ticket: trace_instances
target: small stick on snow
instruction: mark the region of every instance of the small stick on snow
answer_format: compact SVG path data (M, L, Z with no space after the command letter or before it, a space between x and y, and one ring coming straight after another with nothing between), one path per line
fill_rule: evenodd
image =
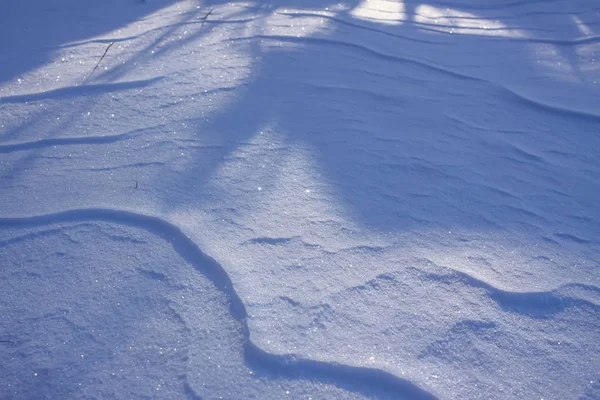
M110 48L114 43L115 42L110 42L106 49L104 53L96 65L88 76L84 81L83 84L87 83L87 82L93 74L100 64L108 52Z
M214 9L210 9L206 15L204 17L200 18L202 20L201 29L203 28L204 24L209 16L210 16Z

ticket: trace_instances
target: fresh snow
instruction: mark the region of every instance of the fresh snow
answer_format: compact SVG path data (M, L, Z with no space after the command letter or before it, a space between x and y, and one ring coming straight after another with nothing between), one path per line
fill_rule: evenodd
M600 399L600 9L597 1L351 0L341 3L313 0L230 2L215 0L21 0L2 3L0 18L0 399L140 398L247 399Z

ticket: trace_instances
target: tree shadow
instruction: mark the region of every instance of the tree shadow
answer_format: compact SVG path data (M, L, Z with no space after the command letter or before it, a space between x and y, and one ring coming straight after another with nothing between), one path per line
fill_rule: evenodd
M112 83L130 73L137 63L148 59L152 47L160 47L155 53L164 58L223 24L248 22L251 15L280 17L279 28L286 23L294 27L319 21L322 28L313 33L283 29L282 34L264 31L269 27L259 22L252 33L229 38L250 45L251 72L232 103L225 105L208 119L193 115L189 121L197 136L217 145L209 158L199 153L175 179L177 185L193 184L188 195L169 201L165 208L186 207L197 201L209 178L234 151L269 127L287 146L305 149L329 182L340 208L364 226L385 231L421 227L493 228L511 225L526 229L553 228L566 222L554 216L557 209L571 208L574 218L565 223L576 237L592 237L596 229L580 205L597 201L596 190L561 166L566 162L574 168L595 169L570 156L599 148L598 139L586 133L597 129L599 117L582 106L594 97L559 98L569 88L581 88L591 73L578 70L579 46L596 41L599 24L592 2L569 3L564 12L545 12L536 4L425 3L417 1L383 2L393 6L387 19L371 12L381 4L354 1L335 6L323 0L274 2L262 1L240 6L240 12L221 19L220 8L227 2L207 0L196 11L188 13L125 62L96 75L103 93L124 89ZM29 70L44 62L54 47L112 30L171 3L149 1L134 5L118 3L119 13L108 5L87 9L78 2L46 4L49 13L69 7L78 11L63 14L72 17L82 13L90 17L70 23L49 17L48 36L23 35L5 51L36 42L48 51L36 52L38 59L23 55L23 60L7 63L0 81L11 79L19 71ZM50 109L7 131L3 138L10 141L28 126L53 114ZM179 41L164 42L182 26L199 28ZM51 98L88 96L88 88L49 94ZM531 88L546 94L547 82L559 87L549 98L531 99ZM562 73L560 59L580 82L562 81L554 76ZM174 180L157 176L153 186L173 186ZM38 93L31 98L14 96L7 100L27 102L46 98ZM88 100L74 109L83 114L91 106ZM281 171L276 166L267 180L275 180ZM65 122L50 130L52 137L64 128ZM18 167L24 170L33 158L28 156ZM543 131L546 140L541 144L535 133ZM25 3L11 5L14 15ZM548 74L539 74L540 69L557 67ZM569 132L568 139L557 137L558 131ZM20 26L14 21L2 29ZM73 116L65 123L74 125Z
M588 89L582 76L578 82L564 82L561 69L546 71L544 64L560 60L572 66L579 45L588 43L572 15L588 20L593 19L593 3L580 3L561 13L546 13L537 5L464 2L432 5L416 1L397 2L402 6L397 20L380 21L367 17L356 18L356 10L365 5L350 2L337 11L324 12L329 3L289 1L284 3L256 2L258 8L289 16L287 22L298 26L321 19L326 27L313 34L260 32L230 39L252 42L253 59L259 60L236 101L222 108L213 119L196 121L196 132L221 144L215 165L207 165L202 156L188 164L188 173L181 174L181 183L204 181L242 144L250 141L268 126L288 146L307 150L328 182L340 207L363 226L382 231L424 228L458 227L482 230L510 227L537 233L562 227L584 237L594 237L599 227L587 222L589 210L580 205L596 203L599 195L580 177L561 167L566 162L574 167L597 171L597 162L586 166L573 155L580 154L589 159L591 149L600 149L599 139L588 134L599 127L600 115L583 108L590 98L561 98L562 89ZM201 185L190 187L192 193L166 206L188 207L205 188ZM276 165L267 179L274 179L283 172ZM566 221L563 211L568 206L574 218ZM548 92L546 83L555 83L560 90ZM224 4L219 1L208 1L207 9ZM537 48L551 52L551 58L536 53ZM589 22L590 29L597 32L597 26ZM570 132L567 139L559 132ZM540 98L530 96L538 90ZM538 141L542 131L545 141Z

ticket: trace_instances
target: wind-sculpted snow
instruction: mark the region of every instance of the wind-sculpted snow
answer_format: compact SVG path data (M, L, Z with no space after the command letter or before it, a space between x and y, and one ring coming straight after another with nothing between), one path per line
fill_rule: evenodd
M463 399L596 398L598 393L600 310L599 240L600 166L598 49L600 26L597 1L351 0L340 3L317 0L196 1L31 0L6 3L0 10L0 362L1 398L143 398L312 399L417 398Z
M497 303L503 310L531 317L550 317L555 314L559 313L570 307L581 307L588 308L595 313L600 313L600 288L594 286L579 284L568 284L551 291L545 292L513 292L499 289L485 282L464 273L457 272L454 272L444 275L429 274L427 277L433 281L448 283L462 283L471 287L484 289L489 297ZM564 292L576 292L579 290L586 292L591 292L594 300L561 294Z
M503 290L467 274L450 270L425 259L412 259L413 267L382 274L360 285L348 288L323 300L320 305L310 308L296 304L298 321L307 320L306 329L311 332L311 341L297 340L310 351L317 353L338 342L340 333L333 327L342 326L367 345L359 349L350 344L344 344L329 350L341 354L347 353L376 365L398 366L395 373L401 374L415 368L428 371L429 380L446 379L465 382L455 387L457 397L469 396L469 386L477 382L480 391L489 392L494 388L508 398L530 397L534 387L517 382L538 381L548 385L569 376L573 381L551 391L558 398L567 398L578 394L593 375L585 365L596 365L598 354L593 333L599 329L600 304L599 287L577 284L567 285L548 292L515 292ZM496 383L482 381L476 378L479 372L495 368ZM360 321L369 327L369 334L354 328ZM410 365L402 365L401 359L412 359Z
M229 373L251 368L250 377L254 374L274 381L234 382L249 376L228 376L232 387L216 389L238 391L236 398L257 388L260 394L255 398L279 398L285 385L279 381L291 381L303 391L313 390L316 398L334 390L337 398L353 398L355 393L371 398L435 399L435 397L407 380L378 369L307 359L294 355L278 355L265 352L251 342L246 322L247 316L245 306L236 292L226 271L212 258L204 253L179 228L163 219L121 210L99 209L81 209L31 217L0 218L0 231L36 230L48 226L53 228L0 241L0 249L6 264L2 291L11 295L11 300L4 299L4 307L10 307L20 291L29 290L23 280L23 287L14 284L20 274L28 274L42 280L49 274L61 274L53 269L52 261L47 265L30 258L24 270L19 270L19 264L28 258L25 254L14 256L12 246L26 246L37 241L52 241L66 250L55 254L75 256L67 249L81 246L79 239L86 236L76 230L110 230L104 224L123 226L126 232L110 233L97 236L118 244L145 246L151 243L137 238L129 231L142 229L168 243L182 260L181 270L186 264L210 281L213 288L221 293L231 318L235 321L240 338L239 343L245 366L228 365ZM114 392L110 382L104 383L98 364L104 362L115 368L123 367L103 361L100 350L109 351L109 343L103 343L102 332L95 333L94 328L79 326L75 329L84 336L75 346L82 349L82 365L65 370L60 365L58 374L42 367L44 352L54 353L53 347L60 346L62 324L72 325L81 316L95 313L94 307L85 308L89 300L73 298L84 307L74 307L76 303L59 307L61 297L72 298L72 294L60 294L60 283L49 279L44 290L57 291L54 306L48 307L51 313L19 319L19 315L12 314L0 325L0 332L10 338L0 350L7 357L21 357L21 363L14 366L15 370L4 372L10 378L1 388L2 397L29 398L43 394L100 397L109 393L119 398L140 393L133 392L129 394ZM202 345L194 335L197 329L187 319L168 298L168 291L180 291L186 284L175 284L177 271L161 268L165 273L153 271L156 266L135 267L143 278L166 285L170 288L166 293L160 290L146 300L157 304L148 312L161 312L160 307L166 307L183 331L179 333L187 352L170 362L180 362L183 375L176 378L180 384L166 380L174 367L169 363L165 378L158 383L120 368L119 375L127 380L140 380L178 397L185 395L190 398L205 398L204 388L198 386L194 377L199 371L188 367L200 361L191 355L220 358L219 349L202 350ZM104 280L110 272L98 257L89 264L67 266L65 272L68 277L71 267L82 268L78 274L82 284L91 279ZM68 374L71 380L89 382L82 387L63 387L60 382L45 378L65 379L60 372ZM110 297L100 313L122 315L120 302L112 303ZM147 355L133 353L125 361L135 364L144 362ZM132 342L138 348L157 345L141 342ZM190 298L187 303L200 305L201 299ZM122 301L126 306L129 294L124 292ZM104 254L107 249L95 248L99 255ZM46 330L35 332L35 327L46 326ZM153 248L148 255L163 253ZM91 360L84 362L86 353L91 353ZM111 254L110 258L128 256L120 254ZM201 378L204 383L209 379L205 373ZM120 285L129 284L130 276ZM93 386L87 379L98 380ZM136 332L125 332L135 338ZM109 332L118 328L107 326ZM132 266L143 262L137 259ZM212 335L226 334L218 331ZM146 329L155 327L146 324ZM24 297L23 301L33 301ZM197 342L199 349L193 348Z

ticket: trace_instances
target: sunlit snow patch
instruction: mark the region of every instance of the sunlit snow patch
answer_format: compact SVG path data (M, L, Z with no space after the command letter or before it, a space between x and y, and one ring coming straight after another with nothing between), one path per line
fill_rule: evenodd
M581 33L587 36L595 34L594 33L594 32L582 19L575 15L570 16L574 22Z
M524 36L521 32L513 28L508 27L499 21L482 18L475 14L448 8L444 9L429 5L421 5L416 8L416 12L414 18L415 22L434 26L438 31L456 34L464 34L490 36L511 37L520 37Z
M380 23L392 25L400 25L405 18L405 7L403 1L375 0L363 0L357 7L352 10L350 14L357 18L362 19L375 20Z

